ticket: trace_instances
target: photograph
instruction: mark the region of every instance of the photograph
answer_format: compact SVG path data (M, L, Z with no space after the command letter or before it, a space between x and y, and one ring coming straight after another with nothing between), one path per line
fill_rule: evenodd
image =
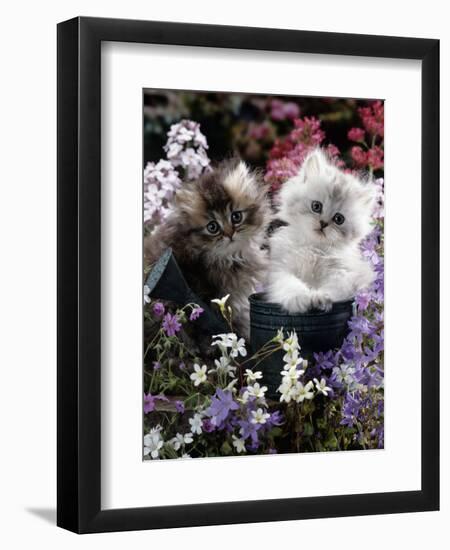
M384 449L384 99L280 96L202 91L143 89L143 460L148 460Z

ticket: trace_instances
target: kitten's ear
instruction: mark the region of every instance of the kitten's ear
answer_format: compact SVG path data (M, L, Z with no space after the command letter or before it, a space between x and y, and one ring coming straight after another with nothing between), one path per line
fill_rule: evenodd
M238 176L239 177L244 179L248 177L249 175L249 170L246 164L246 163L241 160L237 163L237 164L235 171Z
M257 171L250 170L247 164L241 160L238 160L229 173L226 179L226 183L230 189L240 192L243 191L253 195L264 189L262 177Z
M303 172L304 180L312 179L318 177L325 169L327 165L327 161L325 155L318 149L316 149L307 156L304 162L303 167Z

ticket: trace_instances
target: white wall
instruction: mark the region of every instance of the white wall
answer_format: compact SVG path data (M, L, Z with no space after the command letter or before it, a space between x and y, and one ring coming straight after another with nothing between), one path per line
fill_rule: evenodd
M56 22L78 15L181 21L441 38L441 97L450 98L450 40L444 2L436 0L400 2L381 0L374 2L323 0L319 3L288 0L256 1L229 0L221 5L213 1L172 0L168 2L77 0L31 2L17 0L14 4L8 3L2 8L0 85L0 178L2 193L0 204L0 320L1 324L0 353L0 448L0 540L4 548L21 548L33 543L52 548L94 548L98 543L117 549L125 545L189 549L242 547L249 544L263 548L286 545L320 548L376 548L399 543L405 548L420 548L448 538L446 524L450 519L449 468L442 468L442 511L438 513L321 520L240 526L215 527L78 537L54 527L56 446L55 279L56 214L55 210L56 142ZM444 157L450 148L448 102L442 102L442 280L449 280L449 169ZM442 356L442 465L450 464L449 403L445 393L450 381L445 352ZM442 289L442 306L450 306L448 286ZM442 316L442 335L449 337L448 316Z

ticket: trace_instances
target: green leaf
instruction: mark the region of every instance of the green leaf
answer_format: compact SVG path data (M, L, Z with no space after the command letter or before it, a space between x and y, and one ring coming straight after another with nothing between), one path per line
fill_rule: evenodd
M338 441L334 433L335 432L330 431L327 438L324 442L325 447L329 449L336 449L338 445Z
M308 422L304 424L303 435L308 436L312 436L314 433L314 428L312 424Z
M232 448L228 441L224 441L221 447L221 453L225 455L230 455L232 451Z

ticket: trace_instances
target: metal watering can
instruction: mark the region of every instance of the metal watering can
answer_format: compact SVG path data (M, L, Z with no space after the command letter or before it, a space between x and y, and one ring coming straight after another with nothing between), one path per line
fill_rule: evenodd
M213 309L194 293L187 283L175 258L172 250L169 246L163 253L158 260L153 266L149 274L145 284L149 287L149 293L151 297L173 302L178 305L183 306L189 303L194 303L200 306L204 311L195 322L197 326L206 334L211 335L226 332L229 330L226 323L223 318L214 312Z

